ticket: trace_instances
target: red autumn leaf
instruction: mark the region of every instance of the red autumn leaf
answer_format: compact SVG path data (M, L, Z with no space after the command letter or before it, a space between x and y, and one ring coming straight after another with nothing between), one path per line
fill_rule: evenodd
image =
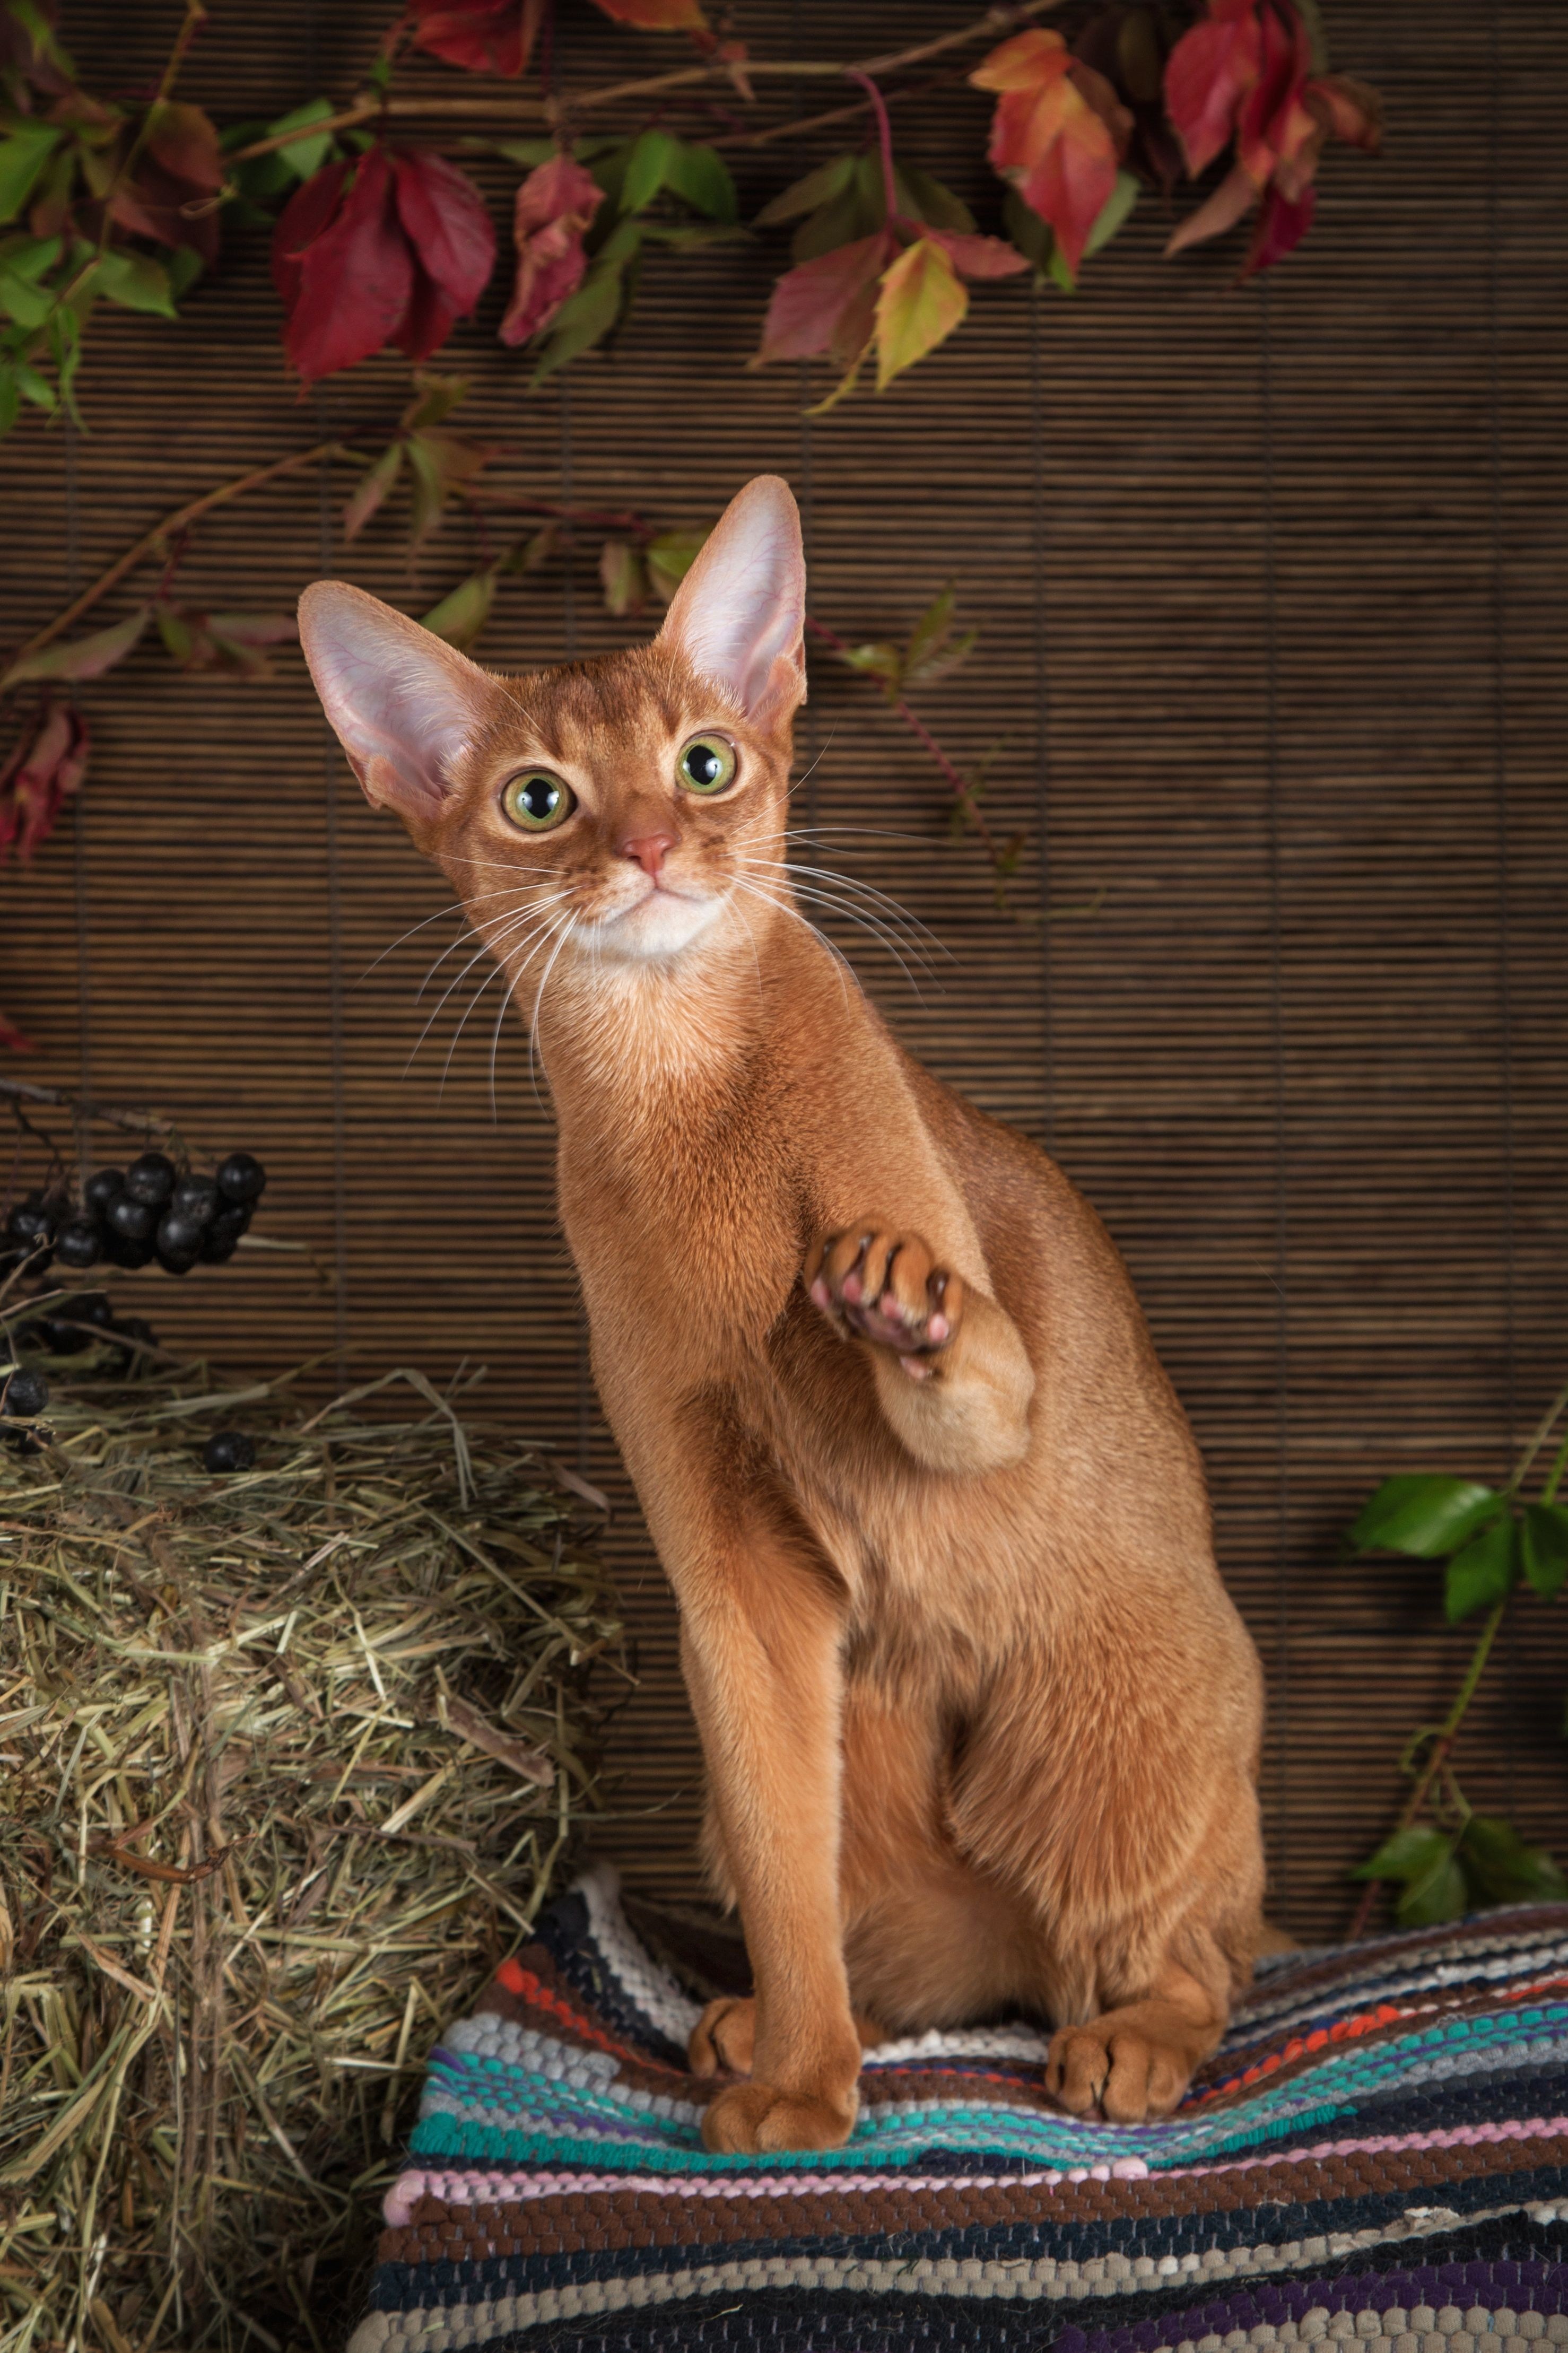
M0 865L12 851L26 863L52 830L66 801L75 793L87 773L89 740L85 722L69 702L46 700L0 771Z
M145 142L131 177L117 192L110 211L120 227L174 248L191 247L209 267L216 259L219 244L217 195L224 185L225 173L217 132L202 108L182 102L163 100L152 109Z
M1005 240L983 235L946 231L922 225L920 232L924 240L941 248L962 278L976 280L1000 279L1015 275L1030 267L1026 257Z
M1323 134L1302 100L1310 69L1310 48L1306 28L1288 0L1289 20L1265 0L1260 19L1261 47L1258 77L1243 100L1237 124L1237 159L1259 190L1267 186L1281 165L1306 165L1297 175L1301 185L1310 181Z
M1309 184L1297 197L1289 196L1277 186L1270 186L1264 195L1252 242L1241 274L1245 279L1268 267L1293 250L1309 230L1314 216L1318 191Z
M1256 81L1261 68L1262 35L1255 11L1255 0L1210 0L1210 16L1187 32L1173 49L1166 63L1164 88L1167 111L1183 147L1190 176L1196 178L1222 151L1233 136L1242 102Z
M544 16L548 0L412 0L416 21L415 46L465 69L514 78L524 72Z
M703 29L706 20L697 0L595 0L602 12L617 23L649 31Z
M500 340L510 346L521 343L547 325L581 282L586 264L583 238L604 196L591 174L563 151L532 171L517 190L513 226L519 262L513 293L500 330Z
M776 282L764 322L763 343L752 364L758 365L778 359L800 359L830 353L848 370L868 348L874 327L878 280L900 251L899 240L887 229L837 248L793 269Z
M330 165L299 189L276 225L272 250L273 280L289 311L284 349L307 383L352 365L393 343L413 359L425 358L443 342L455 319L474 308L494 262L494 237L483 202L473 184L438 155L420 151L376 148L354 165Z
M1052 227L1064 262L1075 275L1090 233L1116 185L1118 165L1131 138L1132 121L1105 78L1070 53L1059 34L1033 26L999 46L969 78L974 86L999 93L988 153L994 167L1015 185L1025 201Z
M474 310L493 271L496 237L481 195L467 176L433 151L391 150L395 173L397 216L413 246L416 280L408 314L391 340L413 361L428 357L445 340L456 319Z

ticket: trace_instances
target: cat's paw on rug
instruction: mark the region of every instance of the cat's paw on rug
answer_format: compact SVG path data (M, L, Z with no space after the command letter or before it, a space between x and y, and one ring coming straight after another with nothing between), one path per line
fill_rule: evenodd
M1063 2110L1075 2116L1098 2116L1111 2123L1136 2124L1171 2115L1180 2103L1202 2052L1164 2004L1149 2003L1107 2013L1085 2024L1064 2026L1052 2038L1045 2073L1046 2091Z
M806 2152L838 2148L847 2140L858 2114L858 2095L853 2088L841 2099L788 2092L764 2083L742 2082L729 2086L716 2094L703 2114L702 2137L705 2147L716 2154L752 2155L778 2151Z

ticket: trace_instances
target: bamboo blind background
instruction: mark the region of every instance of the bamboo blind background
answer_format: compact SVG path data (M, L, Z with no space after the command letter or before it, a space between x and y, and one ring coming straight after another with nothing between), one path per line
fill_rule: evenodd
M1124 1250L1211 1468L1222 1567L1262 1649L1273 1694L1266 1776L1276 1917L1307 1934L1343 1923L1346 1870L1392 1819L1398 1744L1454 1687L1466 1646L1443 1630L1431 1572L1341 1561L1335 1539L1371 1482L1401 1466L1502 1472L1568 1361L1563 586L1568 498L1568 18L1534 0L1342 0L1327 13L1337 62L1376 81L1391 106L1384 159L1329 158L1315 235L1264 287L1234 288L1229 250L1164 264L1150 201L1073 300L981 289L963 332L891 393L804 423L805 373L742 374L783 243L653 259L622 348L524 399L525 364L495 343L499 288L437 363L473 377L462 428L508 446L501 479L527 493L701 523L751 472L782 470L803 497L815 611L852 638L900 632L949 576L980 646L921 706L961 762L987 754L990 820L1026 838L1012 916L999 916L978 849L948 839L941 780L867 686L818 662L801 736L804 815L826 858L898 894L952 951L921 1002L864 938L838 935L904 1039L941 1073L1047 1143L1098 1204ZM417 980L453 927L439 921L373 965L444 901L397 831L364 810L291 650L270 686L179 676L150 648L87 696L97 748L86 797L30 871L0 876L0 1002L40 1040L35 1075L177 1110L198 1137L258 1150L273 1172L262 1231L309 1243L316 1261L257 1255L185 1283L136 1277L137 1310L237 1364L488 1365L491 1405L625 1495L589 1388L576 1293L552 1207L552 1132L516 1019L503 1029L489 1110L490 991L453 1041L477 967L418 1048ZM4 635L15 643L177 499L353 424L389 424L403 396L401 366L378 362L299 401L282 364L263 246L245 238L181 325L100 316L82 379L87 436L26 424L5 448ZM280 483L198 530L180 582L215 609L281 607L314 575L340 571L417 612L470 567L471 539L449 528L411 573L390 522L342 554L346 470ZM690 1891L699 1774L662 1580L626 1504L612 1538L643 1677L618 1724L618 1811L601 1841L644 1885ZM263 12L217 3L186 82L227 122L353 86L388 0L276 0ZM1563 1716L1568 1615L1524 1603L1467 1748L1467 1786L1568 1849ZM602 612L591 543L504 594L480 654L500 667L595 652L636 633ZM746 0L740 29L765 55L889 50L963 20L933 0ZM63 28L92 82L131 89L153 77L179 14L172 1L67 0ZM980 98L958 89L895 110L900 147L994 215ZM667 56L565 0L559 69L568 81L651 69ZM748 209L830 148L784 140L736 159ZM515 173L479 160L500 221ZM457 79L433 66L406 85L447 93Z

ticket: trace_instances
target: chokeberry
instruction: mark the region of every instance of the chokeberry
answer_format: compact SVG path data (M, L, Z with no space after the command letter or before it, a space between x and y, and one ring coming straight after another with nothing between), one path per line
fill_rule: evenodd
M138 1242L151 1240L158 1222L156 1207L126 1191L111 1203L106 1215L106 1224L110 1233L126 1241Z
M71 1355L80 1353L92 1345L91 1335L79 1327L75 1318L69 1314L69 1303L62 1303L59 1313L45 1318L41 1327L44 1345L52 1355Z
M203 1464L209 1472L219 1473L247 1471L254 1465L256 1455L255 1442L247 1433L229 1430L216 1432L207 1440L203 1451Z
M124 1190L136 1201L156 1207L165 1202L173 1192L175 1181L175 1168L168 1156L155 1150L141 1155L125 1172Z
M107 1331L114 1322L111 1301L105 1292L76 1293L59 1311L63 1314L68 1311L74 1320Z
M61 1263L68 1267L86 1269L97 1263L102 1255L102 1240L96 1225L85 1219L73 1219L61 1227L56 1238L56 1252Z
M157 1242L161 1253L185 1257L193 1264L200 1249L205 1223L200 1215L171 1206L164 1213L157 1228Z
M234 1152L226 1157L216 1171L216 1183L226 1200L237 1203L253 1202L260 1196L267 1183L267 1173L262 1164L247 1152Z
M31 1419L43 1412L49 1400L48 1385L42 1376L29 1370L13 1371L0 1390L0 1414L9 1419Z
M123 1236L111 1229L105 1236L105 1256L113 1266L128 1270L137 1270L149 1264L154 1255L155 1246L151 1234L141 1238Z
M12 1240L26 1247L48 1240L52 1236L54 1219L40 1195L33 1194L13 1208L7 1220L7 1232Z
M197 1174L183 1176L174 1187L170 1206L172 1210L192 1216L201 1224L205 1224L219 1209L220 1197L217 1182L212 1176Z
M84 1199L89 1209L96 1213L102 1213L124 1187L124 1172L115 1166L97 1169L88 1179L83 1188Z
M227 1205L213 1219L204 1233L201 1256L209 1263L223 1263L234 1255L240 1238L248 1229L252 1216L252 1206L247 1203Z

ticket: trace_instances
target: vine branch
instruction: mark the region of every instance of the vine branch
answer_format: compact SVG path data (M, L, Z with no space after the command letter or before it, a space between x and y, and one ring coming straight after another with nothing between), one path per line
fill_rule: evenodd
M8 667L13 668L49 645L160 548L163 543L209 512L251 491L334 455L344 454L344 444L353 435L315 446L251 470L174 509L139 539L56 617L16 649Z
M512 121L523 116L553 125L570 115L640 98L662 98L677 90L731 79L728 63L716 58L690 67L547 100L493 90L463 95L419 97L364 97L331 117L315 120L306 126L251 142L230 156L236 164L258 159L296 143L383 119ZM1058 7L1063 0L1015 0L1015 5L995 5L963 27L903 50L855 61L812 59L745 59L747 77L788 79L861 79L901 71L957 49L983 42ZM808 130L824 118L807 118L767 133L771 137Z
M1488 1662L1511 1596L1504 1594L1489 1613L1458 1694L1436 1736L1412 1792L1398 1820L1394 1836L1413 1827L1434 1785L1445 1768ZM1532 1434L1501 1493L1508 1501L1517 1495L1533 1462L1568 1404L1568 1388L1560 1390ZM1350 1925L1349 1940L1353 1942L1365 1935L1383 1880L1372 1880L1366 1884ZM1563 1440L1540 1498L1546 1504L1552 1502L1568 1464L1568 1440Z

